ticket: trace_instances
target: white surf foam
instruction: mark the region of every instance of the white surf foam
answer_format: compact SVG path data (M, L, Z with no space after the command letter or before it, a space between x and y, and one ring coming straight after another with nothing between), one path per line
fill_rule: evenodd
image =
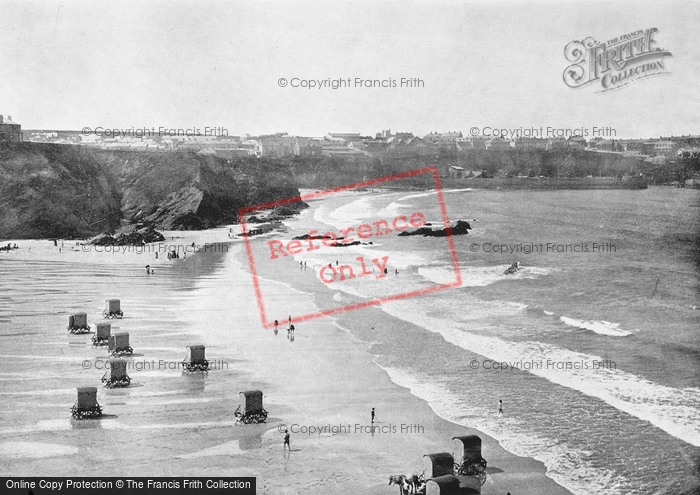
M400 215L399 209L405 209L415 206L412 204L406 204L396 201L391 203L385 207L381 210L379 212L380 217L385 214L386 216L395 217Z
M333 226L348 226L369 217L373 217L373 212L374 210L370 202L370 198L365 196L357 200L338 207L329 214L329 217L334 220Z
M438 190L433 190L428 192L416 194L409 195L399 199L396 201L403 201L409 199L425 197L437 194ZM466 188L462 189L451 189L443 190L443 193L451 193L471 191L474 190L471 188Z
M547 469L547 475L576 495L588 495L592 493L603 495L620 495L626 492L618 488L625 482L612 471L601 467L587 460L588 453L561 441L535 436L518 419L501 417L494 420L493 414L475 407L443 386L432 377L418 377L399 369L382 366L387 372L393 382L410 390L412 394L427 401L436 414L449 421L475 428L498 440L503 447L516 455L532 457L544 464Z
M604 321L586 321L570 318L562 315L559 319L567 325L592 331L598 334L618 337L631 335L633 332L621 329L619 323L615 323Z
M529 361L543 362L543 369L530 369L529 372L558 384L600 399L619 410L643 420L692 445L700 446L700 389L694 388L678 389L657 384L628 372L601 366L603 358L596 356L573 351L549 344L532 341L511 342L498 338L465 332L457 321L426 316L414 302L397 301L381 306L386 312L400 319L420 325L430 331L441 334L448 342L498 362L515 363ZM562 369L555 365L547 368L547 362L558 363L585 363L583 369Z
M487 286L500 281L531 279L535 279L548 274L555 270L552 269L539 267L529 267L520 271L513 275L505 275L504 272L509 265L500 265L488 267L479 267L460 265L459 268L461 274L462 280L460 287L480 287ZM456 278L456 273L453 267L449 266L424 266L418 269L419 275L438 284L443 284L455 282Z

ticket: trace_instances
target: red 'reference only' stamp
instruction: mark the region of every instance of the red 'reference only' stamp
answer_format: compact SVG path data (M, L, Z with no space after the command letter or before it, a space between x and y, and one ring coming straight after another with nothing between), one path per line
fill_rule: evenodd
M437 168L433 166L369 180L318 192L308 193L298 196L240 209L238 213L256 299L263 327L267 329L273 328L274 323L268 319L254 258L251 236L246 224L246 215L301 201L314 200L342 192L381 186L392 181L411 178L426 174L432 177L438 201L448 247L455 275L455 281L435 285L419 289L375 298L361 302L292 317L289 323L295 323L356 309L379 305L385 302L399 300L460 286L462 280L442 189ZM361 241L375 239L401 232L411 228L417 229L426 226L426 217L422 212L416 211L412 213L353 225L338 229L312 229L303 236L291 240L271 239L259 239L265 246L265 256L272 260L279 260L306 252L310 253L325 247L346 245L367 244ZM354 267L350 265L335 266L331 263L322 265L318 272L319 279L324 283L328 284L371 275L374 279L381 279L387 276L388 255L369 259L359 256Z

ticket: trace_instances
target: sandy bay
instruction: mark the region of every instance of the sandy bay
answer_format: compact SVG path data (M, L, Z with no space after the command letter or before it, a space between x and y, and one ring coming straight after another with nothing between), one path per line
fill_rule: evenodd
M193 253L180 260L155 259L153 251L118 254L87 252L66 242L60 253L47 241L20 241L21 250L3 256L2 352L2 441L0 454L5 475L26 476L39 471L42 475L139 476L256 476L259 493L394 493L398 488L387 486L388 475L422 471L423 454L452 450L452 437L476 432L484 439L483 452L491 470L481 493L556 494L569 493L546 476L542 463L508 453L490 437L438 417L425 402L394 383L376 362L372 349L378 341L417 330L374 308L297 324L293 342L286 333L286 316L312 312L333 294L290 259L273 265L258 259L260 280L270 298L264 301L271 318L281 320L280 333L262 329L242 242L228 240L228 228L197 232L166 232L167 243L184 246L222 242L227 250ZM129 369L133 385L121 390L99 389L98 398L109 419L78 423L69 420L77 386L98 385L103 370L94 369L107 352L89 345L89 336L69 336L65 329L67 315L80 309L88 312L90 325L99 320L104 298L120 297L126 318L113 322L113 328L130 331L134 362L144 363L140 369ZM236 426L233 411L238 404L238 392L250 389L263 389L269 417L264 425ZM185 375L163 363L178 363L190 343L205 343L209 360L220 364L206 375ZM282 449L283 426L292 430L292 451L286 455ZM376 430L370 428L370 408L377 408ZM146 263L156 270L151 276L144 272ZM325 430L321 433L305 434L312 427ZM84 360L91 362L91 369L83 369Z

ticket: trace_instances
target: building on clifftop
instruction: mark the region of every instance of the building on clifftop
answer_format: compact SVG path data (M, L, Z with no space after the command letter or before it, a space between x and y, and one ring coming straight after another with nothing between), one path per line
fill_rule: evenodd
M11 116L5 118L0 114L0 142L22 142L22 138L21 125L13 122Z

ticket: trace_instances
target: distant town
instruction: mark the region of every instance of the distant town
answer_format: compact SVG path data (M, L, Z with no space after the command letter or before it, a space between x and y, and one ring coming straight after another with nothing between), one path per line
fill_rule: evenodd
M411 152L421 154L437 153L449 149L455 151L482 150L510 150L593 151L619 154L645 160L659 166L678 158L696 157L700 155L700 135L662 136L646 139L613 139L597 137L588 140L579 136L564 138L541 138L535 137L510 139L466 135L459 131L432 132L421 137L409 132L380 131L374 136L366 136L359 133L341 133L331 132L321 137L293 136L285 132L255 136L230 136L224 128L206 128L201 132L172 132L160 132L156 129L128 129L124 132L98 128L93 131L39 130L24 130L10 117L0 116L0 142L32 142L77 145L107 150L158 152L189 151L228 159L248 156L267 157L318 156L373 157L387 153Z

